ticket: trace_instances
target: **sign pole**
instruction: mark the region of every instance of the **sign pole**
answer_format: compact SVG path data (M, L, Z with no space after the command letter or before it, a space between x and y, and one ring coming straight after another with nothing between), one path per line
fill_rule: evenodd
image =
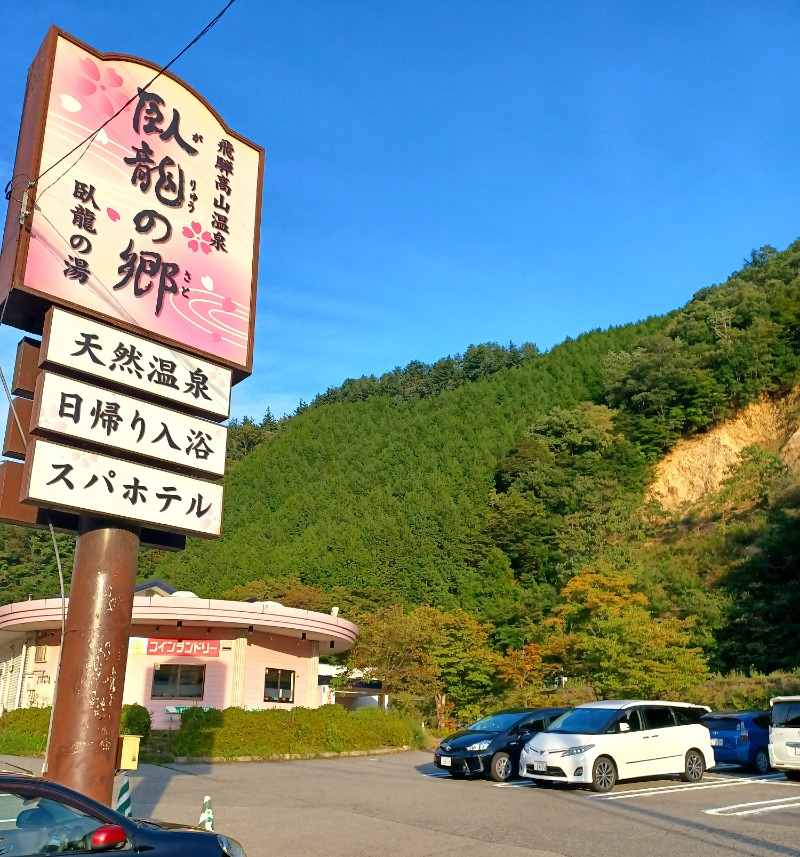
M140 537L138 527L82 515L80 519L60 667L54 701L53 721L44 769L44 777L77 790L107 805L111 805L127 658Z

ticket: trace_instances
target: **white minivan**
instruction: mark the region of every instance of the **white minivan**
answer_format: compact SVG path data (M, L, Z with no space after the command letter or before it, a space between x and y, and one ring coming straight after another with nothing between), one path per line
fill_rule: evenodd
M800 696L781 696L770 699L770 720L768 754L772 767L785 773L788 780L800 780Z
M608 792L618 780L641 777L677 774L690 783L700 781L706 769L715 764L709 731L699 720L710 711L708 707L676 702L637 700L606 700L581 705L565 713L525 745L520 757L520 775L534 780L540 784L561 783L587 784L596 792Z

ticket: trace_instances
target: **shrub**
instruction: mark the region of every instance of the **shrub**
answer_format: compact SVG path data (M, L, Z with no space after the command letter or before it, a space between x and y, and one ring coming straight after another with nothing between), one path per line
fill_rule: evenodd
M558 688L544 688L539 685L510 689L497 700L495 705L487 707L487 713L503 707L571 707L596 700L597 696L592 687L581 680L575 679Z
M51 711L51 707L18 709L9 712L0 717L0 753L8 755L29 756L42 756L45 751Z
M329 705L316 709L266 710L248 711L232 707L223 711L196 709L182 713L180 729L174 739L173 750L178 755L197 757L212 756L226 758L241 756L267 757L285 755L313 756L328 752L367 751L389 747L422 746L424 741L421 730L417 724L397 715L374 708L361 709L351 713L336 705Z
M800 669L787 673L776 672L769 675L754 673L749 676L735 672L726 676L716 675L698 687L692 701L708 705L715 710L756 710L769 708L769 699L775 696L800 694Z
M122 711L120 727L120 733L127 735L138 735L142 737L142 742L146 742L150 736L152 724L150 711L144 706L137 704L128 704L122 706Z

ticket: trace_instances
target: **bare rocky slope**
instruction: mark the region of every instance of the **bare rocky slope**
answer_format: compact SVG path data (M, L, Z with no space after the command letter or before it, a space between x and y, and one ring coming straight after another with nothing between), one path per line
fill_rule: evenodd
M654 480L648 491L647 499L657 501L665 511L676 512L691 506L708 494L717 490L740 461L743 449L753 445L779 451L782 460L791 471L800 471L800 385L784 397L776 398L765 396L745 408L735 416L705 434L681 441L656 466Z

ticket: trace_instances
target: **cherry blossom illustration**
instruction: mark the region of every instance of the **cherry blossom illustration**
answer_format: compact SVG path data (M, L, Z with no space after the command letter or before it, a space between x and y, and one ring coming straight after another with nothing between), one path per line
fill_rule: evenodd
M128 96L120 89L123 84L123 78L113 69L104 64L99 65L90 58L86 57L79 61L80 72L74 83L78 92L87 97L97 111L110 117L114 115L128 100Z
M212 250L210 243L212 239L212 235L207 231L202 231L202 227L200 223L193 221L191 227L184 227L182 233L185 237L189 238L188 245L193 252L197 252L200 248L204 254L209 254Z

